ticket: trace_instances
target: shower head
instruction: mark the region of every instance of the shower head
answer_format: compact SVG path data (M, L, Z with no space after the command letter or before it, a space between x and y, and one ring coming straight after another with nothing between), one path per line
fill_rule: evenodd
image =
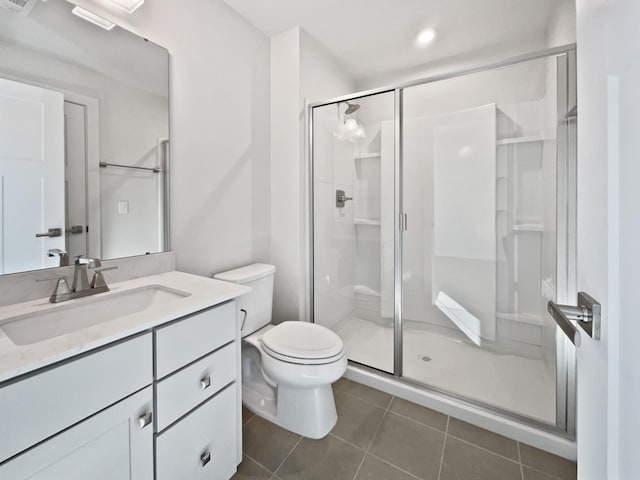
M345 115L349 115L355 113L360 107L360 105L358 104L347 102L347 108L345 112Z

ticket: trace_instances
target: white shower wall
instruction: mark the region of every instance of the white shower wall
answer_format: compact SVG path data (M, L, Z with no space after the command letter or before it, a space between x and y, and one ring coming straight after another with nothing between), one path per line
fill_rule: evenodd
M555 102L555 70L551 61L543 60L511 68L491 71L409 89L405 93L405 112L404 163L408 173L404 177L410 184L414 176L410 170L425 162L432 147L423 144L423 152L414 150L425 142L424 128L412 132L411 122L420 117L436 118L443 113L455 114L483 104L496 103L498 113L493 118L487 117L486 123L496 123L492 141L495 148L491 165L495 179L495 195L488 186L486 195L477 196L495 202L495 221L485 220L478 223L496 229L485 233L486 239L493 238L497 262L487 262L498 266L498 277L492 295L490 282L477 282L483 276L488 279L493 275L491 268L482 270L482 263L468 261L475 255L447 255L450 265L440 271L450 277L452 282L469 282L464 290L476 295L461 303L473 314L482 320L482 338L493 340L503 337L537 345L542 343L540 324L542 320L540 293L543 278L555 279L555 262L547 259L546 268L542 268L542 235L555 239L555 228L548 233L544 230L555 222L555 194L550 198L544 196L542 178L546 179L547 192L551 183L555 186L555 124L548 120L555 115L555 108L549 108L549 102ZM427 283L436 278L434 266L423 262L420 256L434 254L434 264L441 255L429 245L428 225L420 224L431 220L413 214L409 226L427 232L422 250L419 245L404 249L405 266L424 265L425 284L413 277L405 283L404 306L405 319L451 326L445 316L423 314L425 297L434 290ZM447 205L456 200L476 207L468 195L470 188L462 189L447 202L440 202L444 209L423 200L417 187L405 196L405 210L421 210L415 201L422 201L422 210L444 213ZM438 189L442 179L422 175L424 187ZM511 138L536 137L536 142L508 144ZM515 235L518 251L507 251L509 246L505 238ZM457 237L476 244L472 227L467 234ZM524 312L535 318L535 329L527 322L522 322ZM433 224L435 232L441 230L436 220ZM483 320L492 316L498 319L493 322ZM465 209L457 208L457 213L464 215ZM471 214L467 223L478 217ZM518 302L508 302L518 296ZM458 262L461 269L456 271Z
M404 122L404 140L403 209L408 215L408 227L403 243L404 319L459 328L477 343L484 339L495 340L496 304L495 260L496 256L495 216L496 184L495 167L496 107L491 105L441 115L417 118L406 118Z
M355 282L355 243L353 237L353 202L346 202L345 208L336 208L335 200L336 190L343 190L347 196L353 196L353 156L355 147L353 143L336 138L333 133L337 124L338 113L336 105L321 109L316 109L314 116L314 129L317 133L314 139L314 214L315 218L314 237L315 262L314 267L315 314L317 319L322 319L322 324L330 328L352 313L354 308L353 299L353 286Z

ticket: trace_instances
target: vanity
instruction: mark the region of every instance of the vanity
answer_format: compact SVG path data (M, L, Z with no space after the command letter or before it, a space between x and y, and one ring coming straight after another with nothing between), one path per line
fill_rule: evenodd
M110 292L52 305L46 298L0 307L0 478L13 480L62 478L67 479L229 479L242 459L241 432L240 333L235 298L249 291L247 287L172 271L113 284Z

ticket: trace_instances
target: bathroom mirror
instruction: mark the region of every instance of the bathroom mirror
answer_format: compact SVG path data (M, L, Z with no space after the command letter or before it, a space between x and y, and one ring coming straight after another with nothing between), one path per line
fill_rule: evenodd
M167 50L112 24L104 23L64 0L22 0L0 3L0 273L4 274L60 266L77 254L108 259L165 251L168 247L169 56Z

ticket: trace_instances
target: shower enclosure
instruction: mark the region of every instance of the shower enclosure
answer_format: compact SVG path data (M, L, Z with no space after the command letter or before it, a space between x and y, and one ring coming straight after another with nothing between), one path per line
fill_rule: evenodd
M575 50L568 46L476 70L310 104L312 315L313 321L334 330L343 339L349 361L476 407L548 430L574 435L574 352L546 311L547 301L567 301L575 294L573 257L575 234Z

